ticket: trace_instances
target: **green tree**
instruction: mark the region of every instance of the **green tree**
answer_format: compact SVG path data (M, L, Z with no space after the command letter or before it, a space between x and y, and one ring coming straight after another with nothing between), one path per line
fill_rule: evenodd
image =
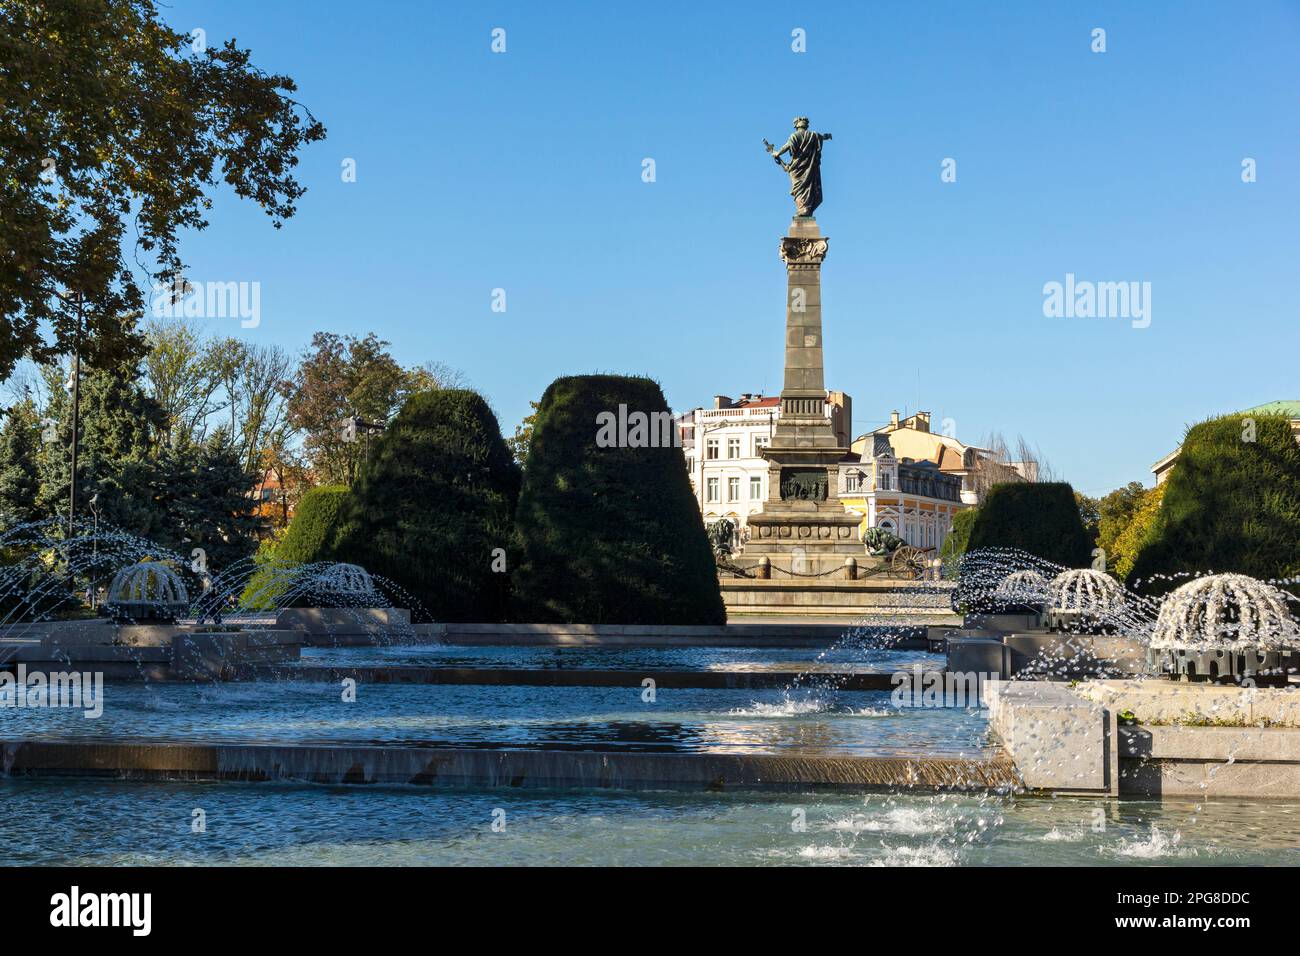
M37 519L39 515L36 503L39 487L39 474L37 464L41 426L35 404L28 398L9 409L0 432L0 531Z
M150 538L187 556L196 548L204 550L210 571L219 571L252 554L256 548L261 524L256 512L256 502L249 494L256 478L244 468L236 451L220 435L200 446L161 450L156 458L138 469L147 476L150 498L141 509L149 514Z
M341 513L348 496L348 489L344 486L319 486L305 493L286 532L273 553L275 560L288 563L310 563L335 559L334 541L338 531Z
M532 410L515 429L514 435L506 440L515 461L522 468L526 466L529 447L536 422L539 403L530 400L529 404Z
M345 503L333 554L392 580L412 594L437 621L504 621L509 588L509 553L512 543L512 522L521 478L502 437L496 417L482 397L469 390L439 390L412 395L375 445Z
M241 599L241 605L248 609L267 610L277 607L283 599L291 580L289 573L295 565L335 560L335 540L338 533L341 513L349 494L348 489L342 486L322 486L307 491L300 500L292 521L278 542L269 538L261 543L255 556L257 569L251 577Z
M1109 493L1098 502L1098 523L1096 541L1097 546L1105 551L1109 567L1115 572L1114 564L1117 560L1117 542L1143 503L1148 491L1142 483L1134 481Z
M1100 514L1100 502L1097 498L1085 495L1076 491L1074 494L1081 521L1090 542L1096 543L1099 534Z
M162 516L152 514L148 495L140 493L141 486L148 483L149 465L155 446L155 435L165 424L164 412L139 386L139 367L134 360L109 368L95 368L83 363L80 393L80 407L77 514L89 518L88 502L95 494L102 519L144 535L156 530ZM54 365L45 368L51 399L46 415L56 420L52 441L43 443L40 458L41 485L37 504L43 514L67 517L71 468L72 400L65 387L68 366Z
M83 356L106 367L140 351L141 343L133 327L115 317L145 312L146 301L134 265L145 260L156 283L167 284L185 272L177 238L184 231L206 228L211 190L222 182L266 211L276 227L292 215L304 189L292 176L301 147L324 137L324 128L292 97L297 87L289 77L261 71L233 40L209 46L164 24L153 0L5 0L0 9L0 378L7 376L22 355L43 363L72 350L77 328L76 310L55 294L74 289L86 304Z
M719 624L725 621L715 562L685 467L682 451L677 447L630 447L630 441L607 447L597 441L598 416L617 414L620 405L652 417L671 415L659 386L649 378L603 375L560 377L546 390L537 412L516 520L523 554L514 571L518 617L526 620L618 624Z
M1300 574L1300 450L1288 419L1281 415L1254 415L1247 418L1238 414L1212 419L1193 426L1186 434L1177 462L1165 484L1164 495L1151 532L1137 556L1130 576L1135 585L1155 594L1181 583L1171 575L1232 571L1264 579L1293 577Z
M388 344L372 333L362 338L321 332L314 335L310 347L285 388L288 400L287 411L288 423L303 434L303 450L320 481L333 484L353 484L368 442L361 434L356 441L347 441L343 433L344 420L352 415L381 427L414 392L448 387L460 375L434 363L406 370L389 354Z
M1126 581L1132 573L1138 555L1151 539L1167 484L1161 484L1149 489L1143 489L1143 494L1107 552L1109 570L1122 581Z

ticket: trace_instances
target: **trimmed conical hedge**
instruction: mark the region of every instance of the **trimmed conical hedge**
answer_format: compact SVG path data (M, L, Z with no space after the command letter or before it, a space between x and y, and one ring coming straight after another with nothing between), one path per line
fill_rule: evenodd
M968 553L984 548L1015 548L1068 568L1087 567L1091 561L1091 542L1081 520L1073 490L1068 483L1008 483L993 485L974 519L966 549Z
M260 549L255 559L259 566L246 585L241 601L245 609L267 610L277 606L292 581L287 572L295 565L334 560L333 546L342 507L349 493L345 486L321 486L305 492L295 509L293 518L282 539L272 548Z
M507 556L512 543L512 519L518 496L520 477L491 408L480 395L468 390L434 390L413 395L376 442L347 499L333 549L335 559L359 564L405 588L434 620L496 622L506 619L509 585Z
M1151 532L1134 563L1130 581L1145 592L1160 593L1182 582L1163 577L1183 573L1236 572L1264 579L1300 576L1300 450L1286 416L1237 414L1209 420L1189 428L1169 478Z
M669 408L657 383L643 377L592 375L559 378L549 386L538 408L515 522L523 554L513 574L517 619L550 622L606 624L718 624L726 622L715 562L689 481L682 451L671 443L673 424L663 427ZM634 415L639 412L649 417L650 427L638 431ZM621 417L631 428L610 427L610 416ZM658 447L640 445L642 438Z

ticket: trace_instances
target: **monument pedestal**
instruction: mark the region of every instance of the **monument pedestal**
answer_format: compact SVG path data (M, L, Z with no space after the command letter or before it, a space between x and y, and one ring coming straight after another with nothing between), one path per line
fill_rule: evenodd
M746 558L767 557L775 568L799 574L822 574L843 566L846 557L865 555L856 530L862 518L845 511L837 496L840 463L851 453L840 441L827 414L820 291L820 269L829 241L821 235L814 217L795 217L786 236L781 239L780 253L787 269L785 365L780 414L770 445L764 451L768 466L767 496L761 512L747 519L752 533L745 550Z

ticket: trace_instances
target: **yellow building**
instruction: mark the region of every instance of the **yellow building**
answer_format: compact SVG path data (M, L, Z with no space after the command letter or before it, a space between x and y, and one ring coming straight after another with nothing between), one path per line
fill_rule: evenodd
M912 459L897 455L892 444L894 435L872 435L854 442L857 462L841 464L839 498L846 510L861 516L859 535L872 527L878 527L894 534L913 546L938 550L950 532L954 515L968 505L962 502L962 482L959 476L943 472L934 461ZM866 438L871 437L871 448L866 447Z
M887 437L895 455L902 461L931 462L941 473L959 478L961 482L961 501L967 505L979 505L987 488L998 482L1037 481L1037 467L1035 462L1014 462L1002 460L988 449L963 443L953 435L931 431L931 413L923 410L900 421L899 412L894 410L889 423L856 439L852 444L852 450L860 455L873 445L880 436Z

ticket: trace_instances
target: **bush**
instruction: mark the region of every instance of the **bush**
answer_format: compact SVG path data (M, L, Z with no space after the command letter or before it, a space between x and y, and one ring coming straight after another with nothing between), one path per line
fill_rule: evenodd
M1188 430L1178 458L1165 485L1164 496L1150 534L1135 560L1130 578L1157 594L1181 582L1152 577L1213 572L1236 572L1263 579L1293 577L1300 573L1300 453L1288 419L1277 415L1232 415L1206 421ZM1253 441L1247 438L1251 422L1254 427Z
M335 559L357 564L396 583L411 594L435 620L498 622L505 619L509 593L508 554L512 544L512 521L521 479L492 410L480 395L466 389L424 391L411 397L375 444L343 508L333 550Z
M598 416L626 407L628 413L669 413L659 386L648 378L594 375L559 378L549 386L538 407L516 520L522 553L514 575L517 618L537 621L618 624L718 624L726 622L714 558L689 482L682 451L674 447L600 447L597 442Z
M334 541L338 528L340 512L348 496L348 489L343 486L322 486L309 490L301 499L290 524L279 542L264 541L253 558L258 568L249 579L239 603L244 610L270 610L279 607L290 583L289 574L295 565L334 560Z
M985 548L1014 548L1068 568L1086 567L1091 561L1091 543L1082 522L1072 487L1066 483L1009 483L994 485L988 493L974 520L967 545L968 553Z
M346 486L321 486L311 490L302 496L290 525L274 551L274 560L283 563L309 563L326 560L334 560L333 543L338 527L340 513L349 494Z

